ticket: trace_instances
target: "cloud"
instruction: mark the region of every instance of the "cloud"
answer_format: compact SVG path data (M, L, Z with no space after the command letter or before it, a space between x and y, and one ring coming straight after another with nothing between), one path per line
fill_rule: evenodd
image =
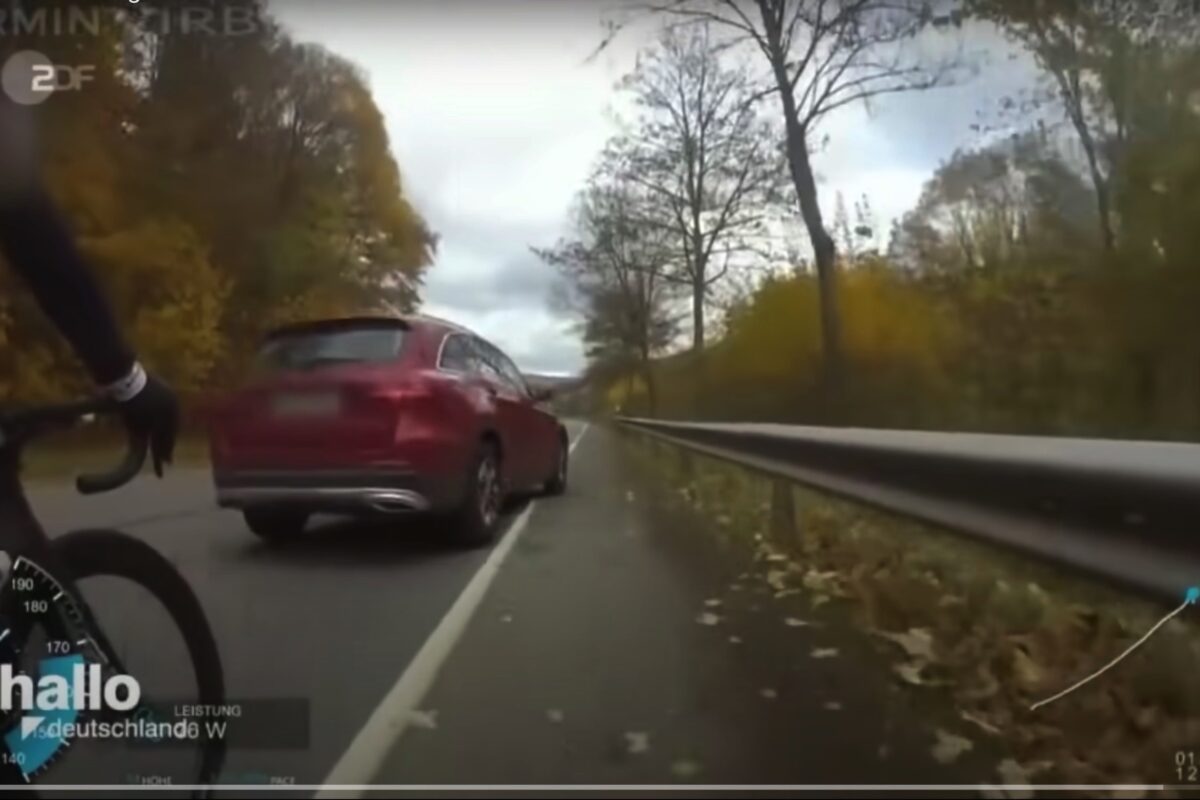
M427 283L428 295L441 299L432 300L448 307L474 313L492 312L500 309L527 312L546 307L555 273L530 252L526 258L519 257L497 263L489 260L475 260L474 256L454 255L453 260L462 267L454 271L432 272Z
M509 0L502 2L385 2L374 0L336 3L290 0L272 4L272 10L299 39L319 42L360 65L367 75L377 104L384 116L407 194L441 238L437 261L424 280L425 310L471 326L511 354L524 369L571 370L582 368L582 351L570 321L550 311L547 297L554 274L529 252L530 245L547 246L564 233L570 205L612 128L607 112L614 82L631 64L635 44L628 40L599 58L588 60L602 38L601 18L606 8L598 3Z
M427 303L424 309L429 314L454 320L468 327L499 346L514 360L523 371L537 373L577 373L583 362L583 348L572 322L553 313L545 306L530 308L497 307L484 310L467 310L457 304L445 305L432 301Z
M921 51L927 59L953 58L943 86L926 91L891 94L845 108L822 122L817 137L829 136L828 143L813 159L820 181L823 212L833 214L837 191L843 193L848 207L864 192L869 198L881 228L886 234L892 220L913 206L925 181L955 150L979 144L980 132L972 127L984 123L996 124L1002 98L1016 95L1036 82L1038 71L1031 56L1008 46L1001 33L991 23L969 22L959 31L926 35Z

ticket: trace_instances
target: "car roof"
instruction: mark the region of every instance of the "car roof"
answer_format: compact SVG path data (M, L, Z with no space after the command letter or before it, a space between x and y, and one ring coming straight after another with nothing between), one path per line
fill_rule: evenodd
M406 318L413 322L426 325L430 327L442 328L446 330L477 336L474 332L457 323L437 317L429 315L411 315Z
M266 335L267 339L298 333L328 331L364 325L393 326L403 328L408 327L408 322L404 318L384 315L360 315L330 318L305 320L281 325L269 330Z
M475 334L457 323L427 315L407 315L365 314L300 321L279 326L267 332L267 339L299 333L327 331L366 325L377 325L381 327L393 326L401 328L418 327L465 333L471 335Z

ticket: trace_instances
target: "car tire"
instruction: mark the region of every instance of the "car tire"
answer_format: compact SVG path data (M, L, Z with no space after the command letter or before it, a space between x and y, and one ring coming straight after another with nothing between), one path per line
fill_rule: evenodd
M265 541L274 542L297 537L302 533L307 523L309 515L307 512L288 509L244 509L243 514L247 527L257 536Z
M565 433L560 431L559 440L559 446L555 462L554 473L545 483L543 487L543 493L548 496L556 496L561 495L566 491L568 475L569 459L569 447Z
M494 540L504 499L500 471L500 460L498 450L491 442L483 441L467 475L465 492L462 504L453 516L452 522L457 540L466 546L485 546Z

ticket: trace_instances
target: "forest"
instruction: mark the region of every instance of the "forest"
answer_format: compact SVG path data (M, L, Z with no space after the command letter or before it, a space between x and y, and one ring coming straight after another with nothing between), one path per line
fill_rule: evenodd
M975 0L938 4L864 0L757 0L752 2L675 0L641 5L662 31L621 86L633 110L600 158L575 204L570 235L539 254L561 274L556 303L574 313L586 344L595 408L646 416L1194 440L1200 433L1200 42L1194 6L1170 0L1124 3L1111 0ZM868 196L846 200L818 172L827 117L840 108L892 94L931 91L960 79L968 63L930 55L930 37L978 38L982 33L1029 57L1037 73L1028 91L1003 101L973 146L949 154L925 183L917 205L879 231ZM609 24L606 42L622 35L620 20ZM780 244L788 224L804 234Z
M262 332L274 324L308 316L351 312L415 310L423 272L430 265L436 238L407 200L381 115L358 68L320 47L294 41L272 18L259 0L189 2L187 18L173 19L171 8L150 9L149 4L37 2L11 4L0 44L0 58L33 48L57 63L91 66L90 79L81 91L59 92L34 108L42 171L113 301L118 316L143 360L188 398L227 384L245 373ZM7 270L0 288L0 390L7 403L29 403L86 390L84 372Z

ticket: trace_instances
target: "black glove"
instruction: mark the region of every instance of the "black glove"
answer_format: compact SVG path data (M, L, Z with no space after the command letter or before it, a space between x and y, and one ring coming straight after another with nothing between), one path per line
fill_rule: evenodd
M136 441L148 439L155 473L160 478L163 474L163 464L171 464L175 444L180 424L180 410L178 400L170 387L151 375L147 375L145 386L132 397L117 403L127 428Z

